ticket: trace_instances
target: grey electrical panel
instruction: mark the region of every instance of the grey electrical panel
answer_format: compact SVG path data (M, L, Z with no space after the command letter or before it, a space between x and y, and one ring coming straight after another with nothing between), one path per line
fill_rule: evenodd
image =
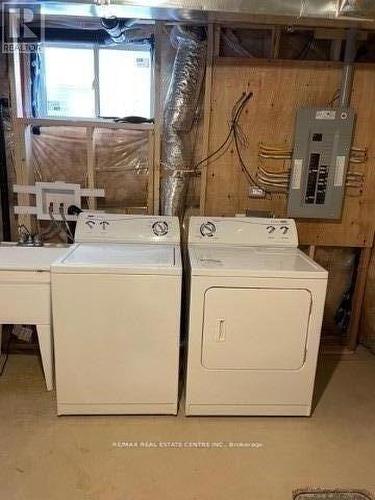
M288 205L288 216L299 218L339 219L341 216L345 187L346 176L352 142L355 118L355 114L351 109L343 108L301 108L297 113L295 139L289 188Z

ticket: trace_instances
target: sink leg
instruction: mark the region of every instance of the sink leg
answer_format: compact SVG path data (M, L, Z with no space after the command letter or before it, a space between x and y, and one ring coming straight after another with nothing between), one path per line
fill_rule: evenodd
M51 325L37 325L37 331L42 362L44 373L47 389L50 392L53 388L53 358L52 335Z

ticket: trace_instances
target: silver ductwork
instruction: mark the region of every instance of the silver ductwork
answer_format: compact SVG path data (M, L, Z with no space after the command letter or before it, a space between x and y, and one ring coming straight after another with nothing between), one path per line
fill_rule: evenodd
M111 17L148 20L153 19L179 21L187 23L203 24L207 22L227 23L234 22L254 22L254 18L258 16L263 19L272 17L281 23L299 21L306 19L340 21L355 24L356 20L361 21L375 21L375 11L374 0L59 0L29 0L27 4L41 6L41 13L47 16L104 17ZM368 29L374 29L373 22L368 25ZM267 22L273 22L269 18Z
M121 19L110 17L110 18L101 18L101 27L107 32L110 37L110 44L129 44L133 43L138 44L149 43L153 34L153 26L138 26L137 23L140 22L136 19Z
M375 14L375 4L374 0L339 0L338 15L340 16L363 17L369 17L374 18Z
M184 28L176 25L171 31L171 43L177 50L174 62L172 74L164 107L162 147L161 165L162 169L161 188L161 214L183 216L185 201L189 180L192 170L191 148L189 142L189 133L192 129L204 75L206 55L206 41L201 28Z

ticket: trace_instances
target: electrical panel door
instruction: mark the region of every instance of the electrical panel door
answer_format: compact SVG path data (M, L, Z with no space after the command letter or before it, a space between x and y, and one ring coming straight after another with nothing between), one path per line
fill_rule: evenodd
M355 117L354 111L346 108L301 108L297 114L294 149L293 153L288 202L288 216L300 218L337 219L341 217L342 207L345 190L346 175L350 157Z

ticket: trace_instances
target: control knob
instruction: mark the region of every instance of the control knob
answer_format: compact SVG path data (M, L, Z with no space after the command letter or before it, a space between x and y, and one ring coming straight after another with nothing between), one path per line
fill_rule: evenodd
M152 226L153 233L157 236L163 236L167 234L169 229L168 224L166 221L156 221Z
M207 223L203 223L200 227L200 232L202 236L207 237L213 237L216 232L216 227L214 223L210 222L205 222Z

